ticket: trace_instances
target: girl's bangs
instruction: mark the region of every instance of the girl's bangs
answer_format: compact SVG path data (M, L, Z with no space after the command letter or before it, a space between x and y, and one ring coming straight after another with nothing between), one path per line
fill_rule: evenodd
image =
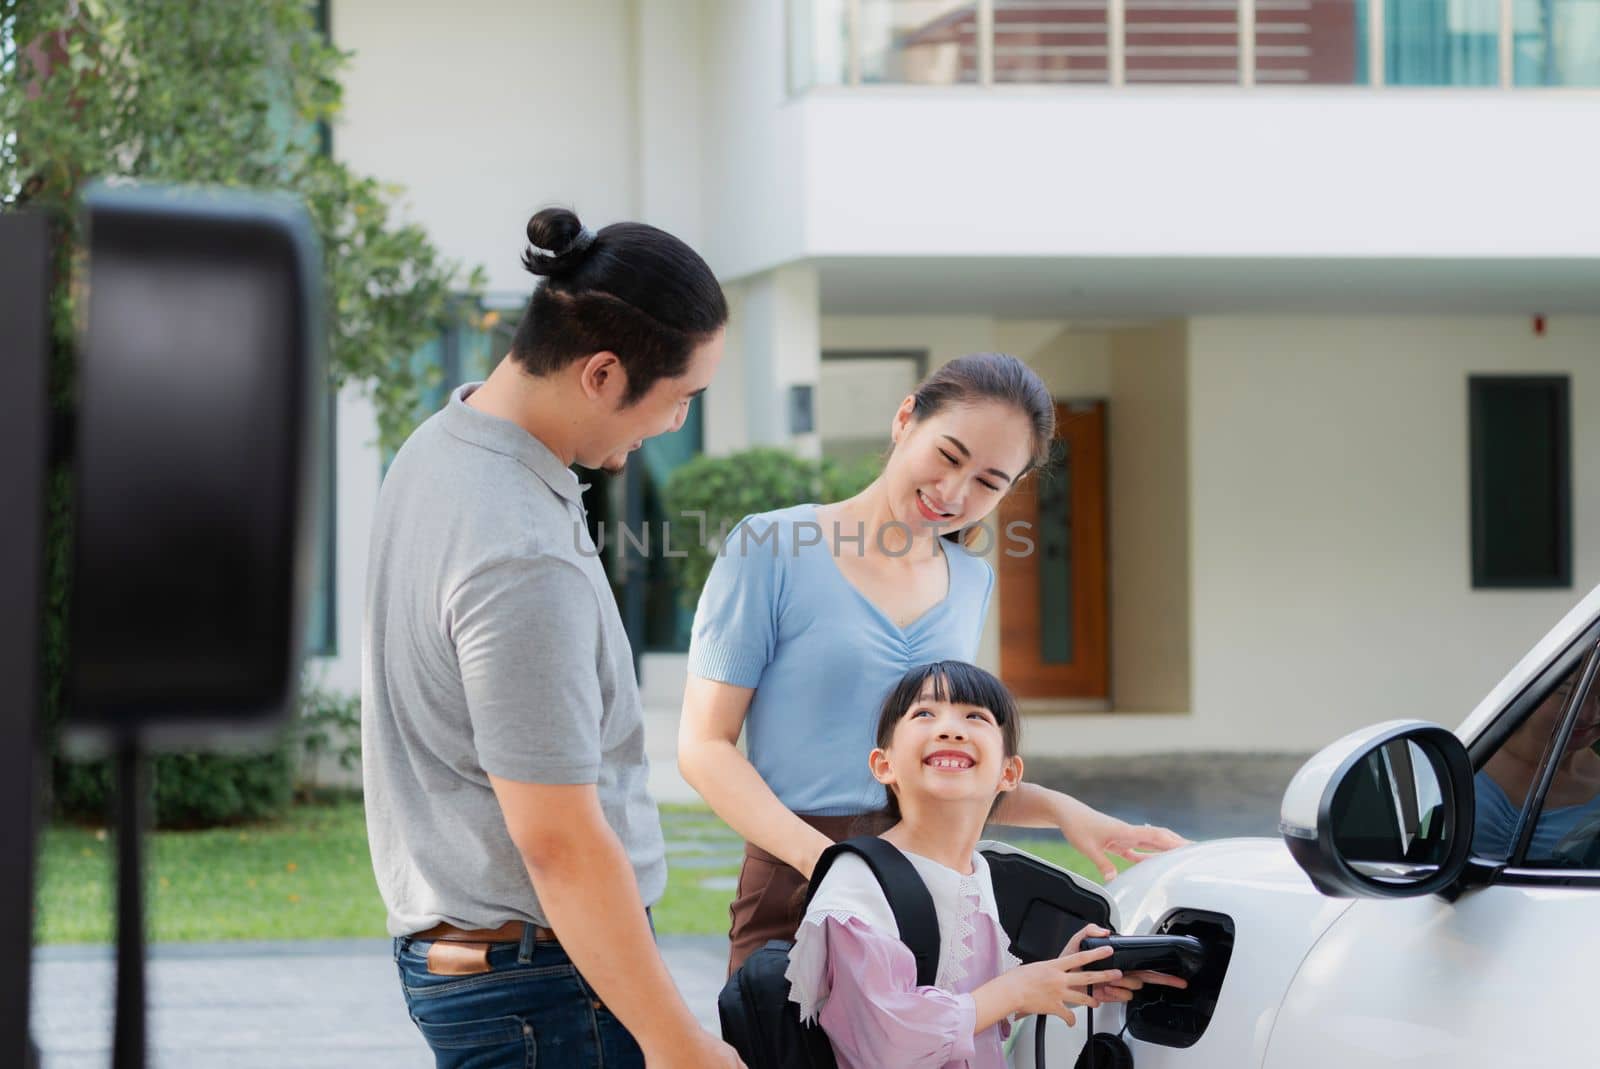
M918 694L926 682L931 681L933 686L932 700L985 708L995 717L998 724L1006 725L1012 704L1009 694L993 676L979 668L962 662L944 661L929 666L917 689Z

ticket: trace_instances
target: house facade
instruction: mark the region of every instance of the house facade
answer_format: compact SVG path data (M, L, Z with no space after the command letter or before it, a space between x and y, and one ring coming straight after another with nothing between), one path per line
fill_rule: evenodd
M526 218L550 202L573 206L590 226L633 217L670 229L706 254L734 308L724 369L686 430L652 443L608 496L618 517L649 518L667 475L690 456L767 445L849 460L884 448L892 410L924 373L965 352L1001 349L1029 361L1054 391L1062 429L1057 470L1008 502L998 524L1027 523L1034 550L1009 556L1005 538L987 539L999 582L979 659L1027 696L1030 754L1311 750L1348 729L1393 716L1454 722L1600 574L1600 209L1600 3L1590 0L610 0L432 5L332 0L334 43L353 53L334 151L359 169L405 185L407 211L449 256L487 267L492 326L435 347L448 382L474 377L499 353L533 281L518 266ZM338 398L332 633L319 669L328 686L357 688L366 541L381 470L370 406L354 389ZM618 584L658 734L669 733L682 685L686 619L648 574Z

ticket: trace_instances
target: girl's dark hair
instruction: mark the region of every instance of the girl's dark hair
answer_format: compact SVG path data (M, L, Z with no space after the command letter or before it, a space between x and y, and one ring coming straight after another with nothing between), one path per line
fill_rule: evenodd
M992 713L1001 731L1004 755L1011 758L1020 752L1020 715L1015 698L1001 681L990 673L970 663L946 660L915 667L906 673L887 695L880 710L874 743L878 749L887 749L899 722L921 698L924 687L932 681L934 700L981 707ZM886 805L879 816L884 827L897 822L901 816L897 797L892 789L888 789Z
M623 405L637 403L659 380L679 377L686 371L692 351L727 323L728 306L712 269L686 243L658 228L635 222L614 223L591 233L571 210L549 207L535 214L526 226L530 246L521 259L526 270L545 280L536 287L514 337L510 356L534 375L547 375L597 351L615 352L629 380Z
M914 419L923 420L953 405L993 401L1012 405L1029 419L1032 435L1032 451L1028 467L1018 476L1048 463L1051 443L1055 433L1055 405L1049 390L1036 373L1018 358L1004 353L986 352L962 356L940 367L918 386L914 393Z

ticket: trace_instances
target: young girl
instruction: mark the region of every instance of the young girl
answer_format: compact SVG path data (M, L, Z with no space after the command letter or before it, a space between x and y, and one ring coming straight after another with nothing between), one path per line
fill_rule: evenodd
M941 1066L997 1069L1005 1064L1002 1043L1011 1016L1047 1013L1075 1022L1070 1006L1098 1006L1104 1001L1125 1001L1143 981L1183 984L1171 978L1106 970L1079 971L1112 953L1110 948L1078 952L1082 937L1109 933L1092 924L1076 934L1058 959L1023 966L1008 952L987 864L975 847L998 799L1022 782L1018 714L1013 697L994 676L967 663L945 661L911 669L893 689L882 706L870 766L873 777L888 788L890 828L881 836L906 854L930 890L940 927L940 957L934 987L917 987L915 958L900 937L887 901L865 862L853 855L841 856L825 875L798 930L787 976L804 1020L818 1020L832 1043L841 1069L934 1069Z

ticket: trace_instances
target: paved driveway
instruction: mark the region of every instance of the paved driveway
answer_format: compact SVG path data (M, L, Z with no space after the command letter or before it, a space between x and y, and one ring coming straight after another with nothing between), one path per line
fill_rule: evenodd
M406 1013L397 985L389 943L379 940L171 945L154 947L149 967L150 1037L153 1069L282 1069L356 1069L382 1067L428 1069L433 1061ZM42 948L35 953L33 1029L46 1069L104 1069L109 1065L114 971L109 948ZM689 1004L707 1026L716 1029L715 998L725 971L725 940L720 937L665 936L661 941L664 956Z

